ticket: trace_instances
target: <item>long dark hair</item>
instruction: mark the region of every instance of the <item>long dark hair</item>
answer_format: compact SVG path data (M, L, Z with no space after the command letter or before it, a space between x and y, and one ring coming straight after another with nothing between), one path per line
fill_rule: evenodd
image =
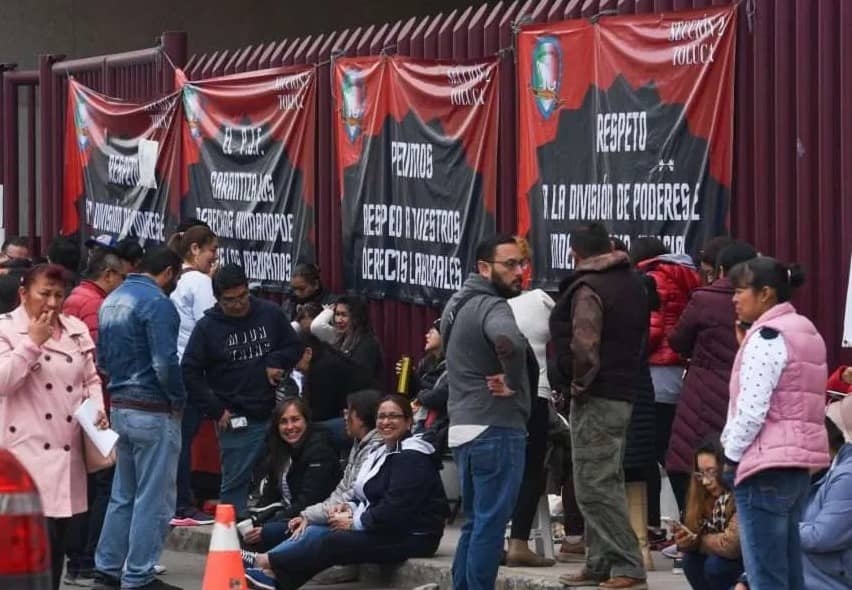
M304 418L307 425L306 431L299 443L300 444L308 438L311 429L310 422L310 410L306 403L300 398L296 397L289 397L278 403L273 411L268 438L268 444L271 464L276 473L283 469L288 460L292 457L294 449L293 445L289 444L281 437L278 429L280 420L284 413L291 407L295 407Z
M690 481L687 497L684 519L684 525L693 532L698 533L700 529L702 521L712 508L715 499L711 497L702 483L693 476ZM698 456L704 454L710 454L715 457L717 465L717 483L725 491L730 491L722 478L722 471L724 464L724 451L718 435L711 435L699 443L695 450L693 457L693 473L698 472ZM734 503L731 499L726 507L726 522L734 512Z
M339 335L335 344L337 348L345 352L349 352L358 344L362 337L372 334L372 328L370 323L368 306L362 298L354 296L340 296L335 303L335 310L338 305L347 305L349 312L349 327L346 333Z

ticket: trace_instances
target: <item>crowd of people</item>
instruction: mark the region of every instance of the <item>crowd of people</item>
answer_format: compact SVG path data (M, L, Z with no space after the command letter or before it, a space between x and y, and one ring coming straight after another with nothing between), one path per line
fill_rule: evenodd
M102 588L175 589L161 578L160 556L169 528L213 523L192 481L191 448L205 420L215 425L221 469L218 500L236 509L248 584L259 589L298 589L322 570L435 555L450 511L441 476L444 461L456 461L464 520L452 567L453 589L493 590L499 567L549 567L557 561L583 560L582 570L559 577L565 587L647 588L647 571L654 567L651 550L664 546L694 590L834 588L852 587L852 450L851 368L841 367L828 379L826 346L813 324L790 304L795 290L805 282L802 269L760 254L745 242L722 236L708 241L697 260L669 252L657 238L637 238L628 247L593 222L572 233L573 269L554 293L528 289L529 244L514 235L495 235L477 245L475 269L425 334L425 347L409 377L406 360L389 365L361 297L331 294L314 264L297 264L284 305L254 295L240 265L218 265L218 238L204 223L189 219L165 245L144 249L132 239L92 238L82 248L65 237L56 238L43 261L32 258L27 239L9 238L0 252L0 417L2 441L30 470L40 490L51 543L53 583ZM565 534L554 561L531 551L529 544L539 500L550 489L562 494ZM120 435L112 461L87 444L74 413L86 399L97 407L96 424ZM672 490L680 517L661 517L662 489ZM387 369L398 374L401 393L382 393Z

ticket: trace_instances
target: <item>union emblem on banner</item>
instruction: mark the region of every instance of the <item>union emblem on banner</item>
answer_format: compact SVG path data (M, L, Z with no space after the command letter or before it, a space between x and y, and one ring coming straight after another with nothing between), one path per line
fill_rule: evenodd
M559 93L561 85L563 69L562 60L562 49L556 37L549 36L539 38L533 51L532 76L530 87L535 97L536 105L542 116L546 119L554 112L559 104Z
M350 142L354 142L362 132L362 122L365 111L367 99L363 76L360 70L355 68L347 68L342 74L341 91L342 99L341 114L346 132Z

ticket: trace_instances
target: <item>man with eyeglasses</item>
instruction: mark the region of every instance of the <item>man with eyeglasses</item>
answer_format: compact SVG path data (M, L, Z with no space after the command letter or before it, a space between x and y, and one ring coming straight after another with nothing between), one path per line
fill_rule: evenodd
M450 420L449 439L460 473L465 521L453 564L453 589L458 590L490 590L494 588L502 550L505 527L515 506L524 470L527 420L530 414L532 385L538 378L537 364L506 300L521 294L523 271L527 264L513 235L496 235L480 243L476 250L476 270L445 306L440 329L446 354L449 391L448 411Z
M252 468L263 452L271 414L275 401L275 389L286 371L291 370L301 359L304 347L284 313L278 306L250 295L247 278L241 266L229 264L218 270L213 279L213 292L217 302L195 326L184 353L182 364L184 379L191 402L204 413L218 422L218 435L221 454L222 474L220 497L222 503L234 505L238 515L245 514Z
M109 468L88 475L89 511L77 516L73 522L66 553L69 557L65 580L69 585L81 585L94 577L94 556L100 536L111 492L114 468ZM125 276L122 263L116 255L102 250L91 257L80 284L73 289L63 305L63 313L77 317L85 323L94 343L98 343L98 313L106 297L124 282ZM109 413L109 395L105 386L103 392L105 411Z
M577 502L585 520L586 562L582 572L560 576L560 582L569 587L597 586L601 588L638 590L647 588L645 571L637 537L631 526L627 510L623 461L635 394L642 377L643 347L649 324L648 296L642 280L632 269L626 252L615 251L606 228L598 223L587 223L578 227L571 235L571 246L575 267L574 281L562 294L552 312L550 326L559 382L569 384L562 393L570 399L570 423L574 488Z

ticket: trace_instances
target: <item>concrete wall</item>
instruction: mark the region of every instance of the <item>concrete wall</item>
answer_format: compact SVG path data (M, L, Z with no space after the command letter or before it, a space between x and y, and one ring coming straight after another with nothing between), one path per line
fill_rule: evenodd
M39 53L62 53L70 57L83 57L154 46L156 37L164 30L186 30L189 34L189 53L240 47L262 41L270 41L368 24L451 11L482 2L464 0L233 0L0 0L0 61L18 63L21 69L35 67Z

